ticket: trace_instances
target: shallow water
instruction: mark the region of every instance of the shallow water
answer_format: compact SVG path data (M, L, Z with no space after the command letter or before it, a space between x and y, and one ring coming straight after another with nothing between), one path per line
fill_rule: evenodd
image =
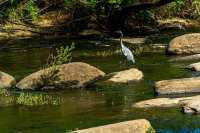
M133 66L144 72L144 78L141 82L130 85L116 85L104 84L100 82L93 86L88 87L86 90L68 90L60 92L30 92L10 91L12 92L2 91L0 94L0 132L4 133L9 132L36 133L40 132L57 133L67 132L73 130L97 126L129 120L144 118L149 120L154 128L160 133L170 133L179 132L187 133L189 132L200 133L200 115L185 115L180 112L180 108L167 108L163 109L159 108L145 109L138 109L131 107L135 102L156 97L155 96L153 86L155 81L167 79L186 77L190 77L194 75L193 73L182 68L189 63L182 62L176 63L170 63L166 61L173 57L165 56L164 52L160 53L145 53L136 56L136 64L132 66L127 65L119 52L119 46L99 45L90 44L89 42L81 41L76 41L76 49L73 54L73 61L83 61L95 66L107 73L123 70ZM63 44L66 40L61 41L57 40L49 42L40 41L35 42L30 40L14 44L5 45L0 52L0 70L4 71L15 76L18 81L25 76L41 68L46 61L50 52L55 48L55 44ZM68 44L72 43L68 40Z

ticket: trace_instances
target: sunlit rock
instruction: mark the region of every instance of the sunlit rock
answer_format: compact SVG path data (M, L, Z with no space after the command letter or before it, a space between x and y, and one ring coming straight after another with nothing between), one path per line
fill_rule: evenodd
M186 100L183 104L183 107L182 108L184 113L189 114L199 114L200 112L200 96L196 97L195 98L195 99Z
M0 88L3 89L7 89L13 87L16 83L16 82L15 78L8 74L0 71Z
M200 53L200 33L194 33L190 34L186 34L175 38L170 42L168 49L168 52L174 54L196 54Z
M192 78L189 78L175 79L159 81L155 83L155 90L158 94L159 95L176 94L180 94L195 93L199 93L200 91L200 77L196 77Z
M133 106L133 107L140 108L145 108L160 107L171 107L175 106L179 104L179 100L181 99L175 98L155 98L157 99L152 99L139 102L135 103Z
M133 107L138 108L147 108L160 107L164 108L163 107L167 108L165 107L173 107L177 106L181 107L184 113L189 114L199 114L200 112L200 95L196 95L198 96L187 97L175 98L158 98L142 101L138 102L134 104L133 103Z
M83 88L92 83L99 78L105 75L105 73L98 69L88 64L79 62L73 62L75 63L70 63L61 65L59 65L55 72L55 69L51 68L44 69L34 73L28 76L23 79L18 83L17 83L16 87L22 90L40 90L53 89L53 90L57 89L76 88Z
M109 79L108 80L108 81L118 83L129 83L137 81L140 81L143 77L143 73L139 70L135 68L133 68L131 69L122 71L114 73L113 72L113 76Z
M155 133L155 131L152 127L149 121L148 121L144 119L138 119L140 120L136 120L121 122L119 123L106 125L92 128L80 130L72 132L73 133Z
M185 67L195 71L200 71L200 62L191 64L189 66Z

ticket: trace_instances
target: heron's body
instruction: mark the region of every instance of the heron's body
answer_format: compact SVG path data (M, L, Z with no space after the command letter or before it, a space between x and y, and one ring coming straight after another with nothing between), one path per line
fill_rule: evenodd
M122 37L121 36L120 40L122 52L124 55L124 57L125 55L128 61L133 61L131 62L135 63L135 60L133 55L130 49L124 45L122 41Z

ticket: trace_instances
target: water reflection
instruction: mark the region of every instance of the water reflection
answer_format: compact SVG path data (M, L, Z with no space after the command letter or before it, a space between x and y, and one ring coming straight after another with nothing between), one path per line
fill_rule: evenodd
M187 128L182 128L180 129L175 131L173 130L158 130L157 133L200 133L200 128L193 129Z
M41 93L25 92L11 92L3 89L1 90L0 91L0 106L18 105L33 106L50 105L60 105L62 102L62 98L58 96L54 95L45 94Z

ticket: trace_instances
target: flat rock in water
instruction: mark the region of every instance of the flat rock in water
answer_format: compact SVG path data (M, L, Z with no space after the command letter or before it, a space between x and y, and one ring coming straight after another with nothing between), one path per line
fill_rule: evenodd
M200 54L196 54L194 55L185 56L177 57L173 58L169 60L169 62L173 62L182 61L189 61L200 60Z
M158 95L179 94L195 93L199 93L200 91L200 77L196 77L192 78L188 78L178 79L167 80L159 81L155 83L155 90L158 94Z
M200 53L200 33L190 33L192 34L187 34L174 38L170 43L168 48L168 52L174 54L196 54Z
M118 72L115 72L113 76L109 79L107 80L115 83L129 83L137 81L140 81L143 77L143 73L139 70L135 68L131 68L131 69Z
M191 64L189 66L185 67L195 71L200 71L200 62Z
M185 97L177 98L159 98L151 99L143 101L138 102L134 104L133 103L133 107L138 108L144 108L161 107L173 107L178 106L196 108L194 107L199 108L199 112L200 110L200 95L196 95L198 96Z
M119 123L106 125L92 128L80 130L74 131L71 133L155 133L155 131L152 127L149 121L145 119L138 119L140 120L136 120L121 122Z
M16 87L22 90L38 90L53 89L57 89L76 88L83 88L92 83L99 78L105 75L105 73L98 69L88 64L80 62L75 62L71 63L65 64L58 66L58 68L55 72L55 69L51 68L44 69L34 73L28 76L23 79L18 83L17 83Z
M179 104L179 99L177 98L155 98L157 99L152 99L139 102L135 103L133 106L133 107L140 108L145 108L160 107L171 107L175 106Z
M189 114L199 114L200 112L200 96L198 97L194 98L196 99L187 100L184 102L182 108L184 113Z
M7 89L13 87L16 83L16 81L14 77L6 73L0 71L0 89Z
M123 42L131 44L145 44L145 42L149 39L143 38L123 38ZM115 41L120 41L120 39L112 39Z

